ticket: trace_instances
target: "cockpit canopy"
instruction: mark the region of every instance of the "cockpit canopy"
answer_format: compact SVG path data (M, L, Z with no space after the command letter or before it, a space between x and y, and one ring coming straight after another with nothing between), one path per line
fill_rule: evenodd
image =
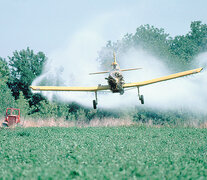
M112 63L112 68L116 70L119 70L120 68L118 64L116 63Z

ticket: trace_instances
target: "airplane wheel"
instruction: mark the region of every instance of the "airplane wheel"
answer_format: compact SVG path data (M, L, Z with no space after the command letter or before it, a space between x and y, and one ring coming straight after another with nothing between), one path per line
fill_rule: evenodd
M96 100L93 100L93 108L96 109L97 109L97 104Z
M141 95L140 100L141 100L141 104L144 104L144 97L145 96Z

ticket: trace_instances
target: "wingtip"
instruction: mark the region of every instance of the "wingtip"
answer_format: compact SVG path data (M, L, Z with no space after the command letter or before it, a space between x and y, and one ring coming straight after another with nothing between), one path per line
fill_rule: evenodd
M200 73L203 69L204 68L200 68L200 72L199 70Z
M197 72L201 72L203 70L202 66L201 68L198 68Z
M30 86L29 88L33 89L31 90L36 90L35 86Z

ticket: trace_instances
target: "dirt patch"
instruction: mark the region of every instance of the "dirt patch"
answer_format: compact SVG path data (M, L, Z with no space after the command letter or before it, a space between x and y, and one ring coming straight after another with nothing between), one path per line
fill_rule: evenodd
M74 122L68 121L66 121L62 119L54 120L56 119L38 120L30 119L26 119L21 121L21 126L26 127L96 127L103 126L101 127L119 126L127 126L137 124L128 119L119 119L111 118L108 118L104 119L94 119L87 123L86 122L78 121Z
M28 127L105 127L122 126L139 125L143 125L149 127L155 127L159 128L165 126L165 127L168 126L169 127L171 125L157 125L153 124L153 121L150 121L146 123L136 122L134 122L130 119L126 119L110 118L98 119L94 119L87 123L88 122L78 121L67 121L63 119L52 119L54 118L48 119L43 119L45 120L39 119L33 119L27 118L29 119L22 119L20 124L16 125L18 126L27 128ZM205 122L203 123L198 125L197 123L187 123L184 125L181 126L188 127L203 128L207 128L207 122ZM1 126L3 121L1 122L0 123L0 128Z
M75 126L75 123L73 122L66 121L62 119L54 120L56 119L39 120L41 119L36 120L32 119L24 119L26 120L22 120L22 122L20 124L24 127L71 127Z

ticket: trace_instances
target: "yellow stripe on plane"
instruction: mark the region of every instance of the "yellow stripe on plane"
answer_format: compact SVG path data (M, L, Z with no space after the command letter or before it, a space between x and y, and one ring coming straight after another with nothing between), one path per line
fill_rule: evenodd
M169 75L167 76L162 77L150 80L140 82L132 83L128 83L124 84L124 86L122 87L126 88L139 86L143 86L155 83L164 81L177 78L193 74L198 73L201 71L202 71L203 68L197 68L199 69L195 69L191 70L178 73Z

